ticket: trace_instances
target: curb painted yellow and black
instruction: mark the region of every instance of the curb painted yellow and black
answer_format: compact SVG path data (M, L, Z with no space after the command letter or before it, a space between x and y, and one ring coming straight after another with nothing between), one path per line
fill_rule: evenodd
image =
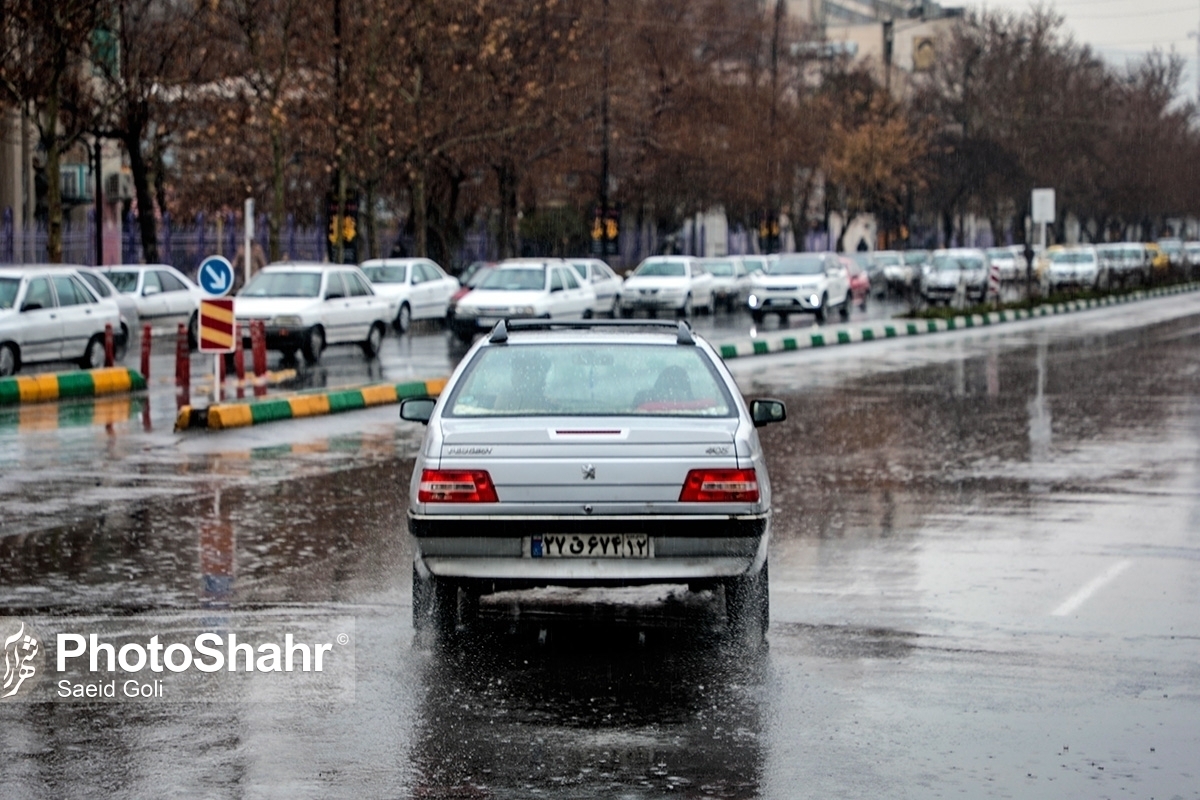
M845 344L920 335L989 326L1010 322L1053 316L1078 311L1123 305L1141 300L1183 294L1200 290L1200 283L1189 283L1100 298L1037 306L1033 308L990 312L986 314L963 315L947 319L882 320L866 326L845 325L818 329L806 334L800 331L787 331L715 345L724 360Z
M143 376L135 370L122 367L112 367L100 369L0 378L0 406L52 401L61 399L93 397L146 390L146 382Z
M424 381L416 381L397 384L381 384L335 391L306 393L242 403L216 404L202 409L186 406L180 410L176 420L175 430L203 429L214 430L243 427L269 422L313 416L333 414L375 406L396 403L405 398L439 395L446 383L445 377Z

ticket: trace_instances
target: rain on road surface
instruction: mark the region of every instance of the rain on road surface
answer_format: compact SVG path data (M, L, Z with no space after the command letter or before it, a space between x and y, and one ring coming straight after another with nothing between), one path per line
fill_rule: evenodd
M0 615L26 620L42 631L95 629L145 639L159 631L233 629L249 639L325 625L352 631L352 683L305 685L289 695L219 676L213 691L190 701L168 672L162 698L53 699L49 680L35 699L0 704L0 783L15 797L624 797L753 798L838 797L1195 798L1200 792L1200 308L1187 296L999 328L730 362L746 394L786 399L790 420L762 431L776 494L769 645L752 651L719 635L719 606L710 598L663 589L577 594L550 591L490 601L483 628L445 651L414 637L410 624L410 561L403 511L412 455L423 431L397 421L394 407L216 434L146 431L134 416L111 427L0 428ZM431 366L444 350L440 337L420 337Z

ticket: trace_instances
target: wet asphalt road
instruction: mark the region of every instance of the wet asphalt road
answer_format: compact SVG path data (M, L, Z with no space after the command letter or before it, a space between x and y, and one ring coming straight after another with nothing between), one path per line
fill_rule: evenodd
M286 631L351 632L354 668L309 683L245 682L224 674L198 689L167 673L163 698L55 699L52 681L35 687L44 694L0 705L0 781L13 797L823 797L1195 798L1200 789L1200 300L1191 295L1043 322L730 362L747 395L785 398L790 420L762 430L776 493L769 644L756 650L722 637L714 598L664 589L578 594L549 592L491 600L481 629L445 651L414 637L410 625L410 548L404 529L405 492L420 431L395 421L395 407L217 434L173 435L171 387L151 391L148 426L139 408L124 409L107 428L57 412L53 423L0 426L0 614L27 620L44 633L94 630L126 642L166 631L236 630L244 640L279 638ZM390 340L377 368L383 377L447 368L455 349L433 335ZM361 355L331 355L304 379L337 384L364 380Z

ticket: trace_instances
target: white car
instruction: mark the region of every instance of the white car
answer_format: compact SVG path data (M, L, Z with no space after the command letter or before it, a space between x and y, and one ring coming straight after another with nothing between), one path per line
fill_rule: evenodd
M1102 284L1109 287L1130 285L1147 282L1151 267L1147 258L1145 249L1140 243L1132 242L1099 244L1095 247L1099 261Z
M911 288L916 278L916 270L914 266L906 262L903 251L876 251L873 255L873 259L883 278L885 292L902 293Z
M470 343L477 332L489 330L501 319L531 318L554 319L591 317L596 300L591 284L581 281L573 268L560 259L513 259L502 262L487 274L479 284L457 302L448 322L455 335L462 341Z
M615 317L623 281L622 277L618 275L602 260L590 258L570 258L568 262L582 280L591 284L596 296L596 301L593 311L594 315L604 314Z
M81 266L72 267L100 299L108 298L115 301L121 313L121 331L118 337L118 361L123 357L124 349L133 344L141 328L140 317L136 301L129 295L121 293L101 271L93 267Z
M736 256L706 258L702 261L705 270L713 276L713 289L715 304L730 312L744 305L749 292L750 282L750 275L741 257Z
M1101 271L1097 252L1094 247L1071 247L1058 250L1049 251L1046 255L1047 263L1042 279L1050 291L1064 288L1075 289L1087 289L1096 286Z
M1012 283L1025 278L1026 270L1026 264L1022 246L1017 245L988 248L986 252L989 258L990 264L999 268L1000 279L1002 283Z
M672 311L680 316L689 317L697 310L712 312L714 307L713 278L702 266L700 259L689 256L654 256L644 260L624 282L619 303L620 316L629 316L642 309L653 316L659 311Z
M48 362L71 361L86 369L103 367L105 359L104 345L106 326L111 325L115 335L119 330L121 316L115 300L99 298L73 269L65 269L59 265L0 266L0 376L11 376L28 364Z
M273 263L257 272L237 294L234 306L235 316L248 345L250 324L255 321L264 322L267 348L282 352L286 360L291 360L299 350L308 364L316 364L327 345L358 344L369 359L377 354L392 318L390 302L375 293L368 279L357 266L306 262Z
M413 320L428 319L445 320L451 297L460 289L459 282L448 275L433 261L423 258L370 259L361 265L361 269L371 282L376 293L392 302L394 326L401 335L408 331Z
M975 248L955 248L935 250L929 264L925 267L921 280L921 293L928 303L950 303L961 291L965 299L982 301L986 293L988 272L990 263L984 250Z
M209 298L203 289L173 267L163 264L123 265L107 267L100 270L121 293L132 297L136 304L141 322L157 327L187 323L190 343L195 347L199 305L201 300Z
M747 303L755 323L761 323L767 313L775 313L784 321L793 313L812 313L818 322L824 322L832 308L838 307L842 319L848 319L852 300L848 270L835 253L820 252L816 253L793 253L774 256L769 262L766 270L753 276Z

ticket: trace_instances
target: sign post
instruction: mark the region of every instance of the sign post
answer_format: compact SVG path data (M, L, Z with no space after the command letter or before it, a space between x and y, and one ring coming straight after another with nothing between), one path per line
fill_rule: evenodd
M206 257L201 263L198 272L199 284L211 298L201 300L198 317L198 352L214 354L214 369L213 373L214 389L213 395L214 403L222 399L222 356L235 351L236 324L233 298L224 297L232 288L234 280L234 267L227 259L219 255Z

